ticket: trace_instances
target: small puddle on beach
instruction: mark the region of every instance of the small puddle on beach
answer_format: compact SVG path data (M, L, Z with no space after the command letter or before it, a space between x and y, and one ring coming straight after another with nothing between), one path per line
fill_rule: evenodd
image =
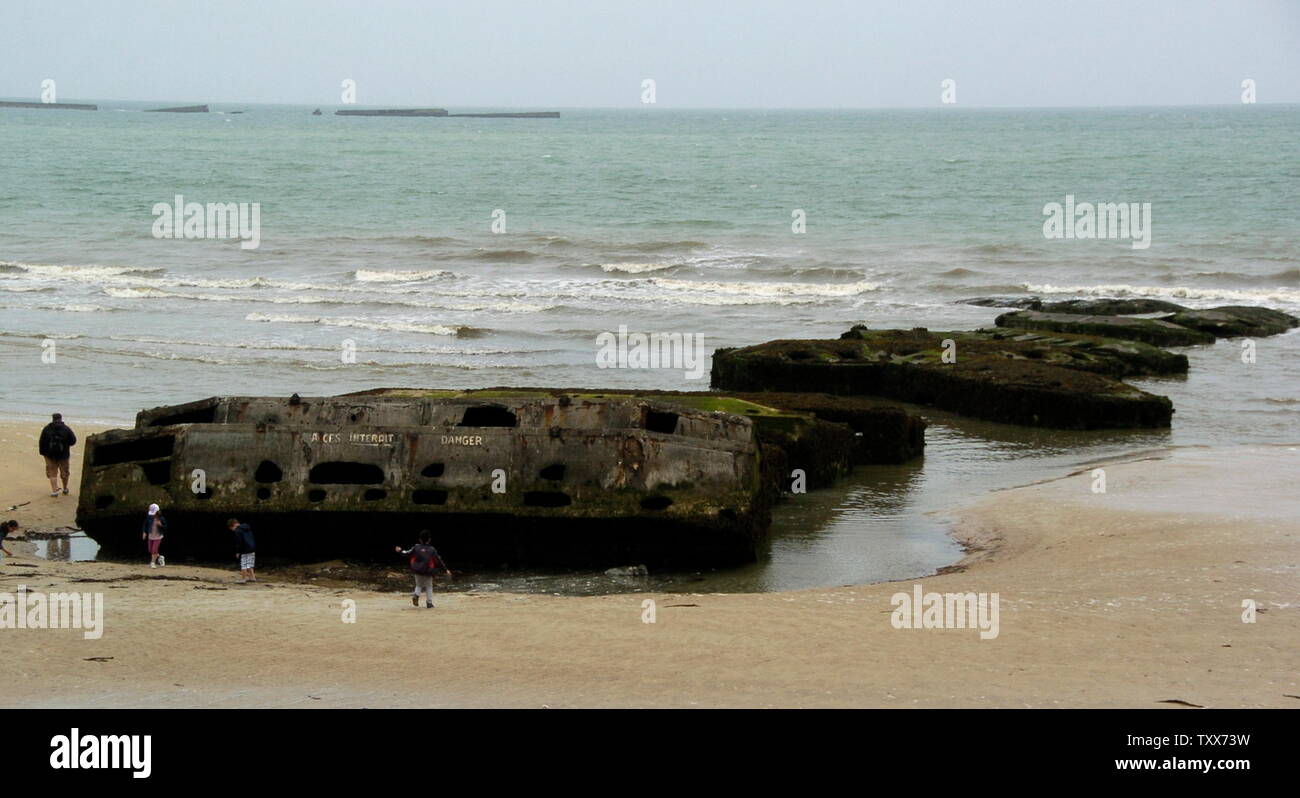
M96 561L100 547L90 538L80 531L68 533L31 533L26 540L34 545L36 558L63 562Z

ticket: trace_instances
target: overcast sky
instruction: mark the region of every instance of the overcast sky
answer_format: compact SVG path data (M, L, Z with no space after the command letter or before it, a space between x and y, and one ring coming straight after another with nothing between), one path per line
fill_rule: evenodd
M1242 79L1254 79L1259 103L1300 102L1300 0L895 0L640 0L457 0L221 0L201 3L164 0L4 0L0 5L0 96L38 98L42 79L56 79L59 99L339 104L341 80L356 80L359 105L640 107L643 79L653 78L658 107L938 107L942 80L955 79L959 107L1239 104Z

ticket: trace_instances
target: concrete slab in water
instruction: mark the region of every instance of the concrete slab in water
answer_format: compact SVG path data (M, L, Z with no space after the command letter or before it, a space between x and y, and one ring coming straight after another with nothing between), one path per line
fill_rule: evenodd
M791 453L806 452L829 480L852 465L855 434L848 426L766 408L764 423L785 429L787 450L763 440L752 417L652 398L592 394L562 395L505 390L492 392L420 391L310 398L218 397L140 412L134 429L108 431L87 439L77 523L107 550L138 550L143 509L156 501L171 520L168 551L226 558L232 555L224 520L234 515L255 525L261 552L296 559L344 553L382 557L421 528L434 529L448 559L463 562L559 562L572 565L613 560L716 563L754 560L766 541L772 503L779 493Z

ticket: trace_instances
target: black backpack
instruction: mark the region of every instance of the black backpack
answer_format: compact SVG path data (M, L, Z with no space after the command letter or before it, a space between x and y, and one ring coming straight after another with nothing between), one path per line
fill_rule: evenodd
M433 546L426 544L418 544L411 549L410 560L410 570L416 574L429 575L436 573L440 567L437 553Z
M50 429L46 448L48 453L47 456L54 460L60 460L67 459L69 455L69 450L65 442L64 436L61 430L57 426Z

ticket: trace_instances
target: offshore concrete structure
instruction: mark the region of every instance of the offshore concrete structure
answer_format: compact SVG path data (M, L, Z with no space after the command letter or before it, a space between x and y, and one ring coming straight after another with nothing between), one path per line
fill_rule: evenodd
M12 108L46 110L74 110L97 111L99 107L95 104L46 102L15 101L0 101L0 108Z
M559 119L561 114L557 111L501 112L449 113L445 108L408 108L406 109L341 109L335 111L335 115L344 116L416 117L467 118L503 118L526 119ZM319 115L319 108L312 115Z
M138 552L145 507L158 502L171 522L167 552L225 559L233 553L225 519L233 516L255 525L260 552L300 561L340 556L383 558L427 527L448 559L458 563L618 564L719 564L753 561L765 551L773 502L786 490L828 486L858 464L905 462L923 453L925 420L892 400L1010 424L1071 429L1167 428L1171 422L1173 402L1123 382L1127 378L1187 373L1188 356L1160 348L1228 337L1282 334L1300 325L1300 318L1265 308L1229 306L1199 310L1141 299L1092 299L1053 303L1012 299L1019 312L999 315L993 328L963 331L871 330L859 324L835 339L776 341L714 352L710 393L536 388L466 390L380 389L330 397L217 397L141 411L133 429L106 431L86 441L77 519L81 528L108 550ZM970 303L999 307L1009 300L977 297ZM1153 311L1173 314L1157 320L1133 318Z
M504 389L484 391L388 390L330 397L217 397L141 411L134 428L97 433L86 442L78 514L78 525L108 551L137 551L145 507L158 502L169 520L168 553L227 559L233 550L225 520L233 516L254 525L260 552L297 560L345 555L384 557L423 527L433 531L440 550L455 563L720 563L754 561L766 540L772 503L785 485L792 465L806 467L812 487L829 482L870 456L893 458L892 449L871 443L881 455L864 454L853 427L805 413L712 394L646 395Z

